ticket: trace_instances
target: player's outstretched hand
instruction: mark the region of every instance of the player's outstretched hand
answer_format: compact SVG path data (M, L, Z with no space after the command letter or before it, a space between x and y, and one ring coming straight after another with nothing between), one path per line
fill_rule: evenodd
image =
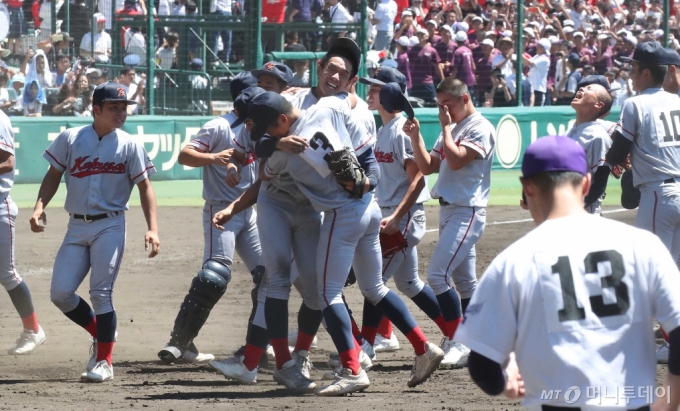
M304 138L297 136L292 135L290 136L284 137L278 140L276 144L276 148L290 154L299 154L303 152L308 146L308 142Z
M44 211L37 212L36 210L29 221L30 222L31 230L36 233L43 232L47 223L46 215Z
M234 187L238 185L240 183L241 179L240 173L235 169L230 169L227 175L226 182L229 187Z
M213 216L212 223L214 227L220 230L224 230L224 225L233 218L233 209L230 205L228 207L218 212Z
M420 134L420 126L419 122L416 117L412 120L407 120L404 125L402 129L406 135L410 137L411 139L415 139L419 138Z
M514 351L510 355L508 363L505 369L507 377L506 386L503 393L507 398L514 399L525 397L525 389L524 382L521 376L516 360Z
M380 232L386 235L392 235L400 231L399 226L400 221L391 215L383 219L382 218Z
M231 158L233 152L233 148L231 149L224 150L218 153L214 153L213 156L213 162L214 164L223 165L228 165Z
M148 251L151 245L151 251L148 258L153 258L159 253L160 243L157 231L148 230L145 235L145 250Z

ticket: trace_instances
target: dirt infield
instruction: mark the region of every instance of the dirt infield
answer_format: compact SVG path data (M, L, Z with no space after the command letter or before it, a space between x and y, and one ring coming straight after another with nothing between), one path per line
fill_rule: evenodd
M79 378L87 363L89 342L86 332L68 320L49 300L52 264L66 228L67 215L63 210L49 209L47 231L40 235L31 233L28 224L30 210L20 209L16 248L17 268L31 289L38 316L47 334L47 342L28 357L10 356L5 354L21 331L21 324L6 293L0 293L0 409L132 409L143 408L163 410L251 409L360 410L374 409L465 410L519 410L519 403L485 396L470 380L466 370L439 371L426 383L414 389L406 388L412 360L412 351L403 335L398 333L403 349L393 354L379 354L376 367L369 374L372 386L362 394L340 398L294 397L271 380L272 369L260 370L258 385L241 386L225 379L206 365L164 366L157 360L156 353L166 343L178 308L201 262L203 246L200 208L180 208L164 207L158 212L162 252L156 259L148 259L143 249L144 221L141 209L133 208L128 214L127 248L114 294L120 336L114 352L115 380L111 383L92 385L80 383ZM196 342L201 351L213 353L220 358L229 355L244 342L250 299L251 279L242 263L237 259L232 281L226 294L215 308ZM493 223L530 218L528 213L513 207L491 207L488 211L488 226L477 248L477 265L479 275L499 252L534 226L532 222L501 224ZM325 360L334 347L325 330L319 333L319 348L311 353L318 380L327 369ZM439 343L440 335L434 324L408 300L409 307L425 332L434 342ZM436 231L426 234L420 248L420 267L423 274L437 238ZM359 314L362 300L355 286L347 294L350 305ZM290 323L293 328L301 298L293 295L290 306ZM428 229L438 228L437 208L428 208ZM611 218L628 222L634 221L635 212L610 213ZM87 299L87 279L78 293Z

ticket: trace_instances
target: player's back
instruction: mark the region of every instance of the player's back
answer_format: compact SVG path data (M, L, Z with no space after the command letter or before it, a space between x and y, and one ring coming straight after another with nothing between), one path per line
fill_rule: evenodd
M626 404L623 387L655 387L656 368L654 339L651 331L654 317L671 330L680 324L680 304L677 291L680 277L673 261L657 237L650 233L609 219L581 214L546 221L506 250L497 258L487 272L499 287L507 287L506 297L512 301L516 322L516 341L511 349L516 352L519 369L528 388L524 406L535 406L540 403L564 403L564 398L548 400L544 391L562 390L563 395L569 387L579 387L582 396L572 405L597 404L633 409L649 403L638 394ZM587 232L603 232L608 236L586 236Z

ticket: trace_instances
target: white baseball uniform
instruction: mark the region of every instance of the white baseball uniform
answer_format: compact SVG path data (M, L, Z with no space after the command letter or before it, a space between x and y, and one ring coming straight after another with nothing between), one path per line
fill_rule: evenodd
M55 260L51 288L51 299L64 313L75 309L80 299L75 292L90 270L90 295L95 314L99 315L113 311L112 292L124 251L126 234L125 213L128 208L128 200L135 185L145 180L156 171L141 142L120 129L116 129L100 139L91 125L64 130L52 143L43 155L52 167L64 174L67 192L65 209L71 216L66 234ZM91 222L75 218L74 215L97 216L103 214L108 217Z
M659 88L650 88L624 102L617 128L624 138L632 141L631 158L634 185L640 189L641 198L636 220L636 226L656 233L669 250L676 261L680 260L680 186L677 181L680 181L680 96L666 92Z
M406 159L414 161L412 144L410 139L402 130L406 121L405 117L398 116L382 126L378 131L375 150L375 156L380 168L381 177L377 186L375 195L383 218L392 215L405 196L411 182L405 170ZM385 282L393 276L398 289L408 297L412 298L422 290L424 285L418 274L418 264L417 245L425 234L425 215L423 203L429 199L429 195L426 179L426 184L418 197L416 202L402 219L400 223L400 229L407 241L408 247L403 250L383 259L383 278Z
M649 233L622 223L585 214L579 214L546 221L502 252L483 275L455 338L474 351L502 365L511 352L515 353L526 391L523 405L527 410L540 411L542 405L560 406L583 410L632 410L652 403L656 379L655 340L650 330L656 319L666 331L680 326L680 275L670 255L657 238ZM590 232L608 233L605 237L583 235ZM547 390L561 390L560 394L548 397Z
M567 136L579 143L583 148L586 154L586 160L591 174L595 173L600 166L610 166L605 160L605 155L610 148L612 143L611 139L605 128L604 124L597 120L592 122L585 122L574 126L567 132ZM593 214L602 215L602 210L601 205L606 193L603 193L603 195L585 209L590 213Z
M454 286L462 299L470 298L477 284L475 269L476 257L475 244L481 236L485 226L487 205L490 187L490 178L495 142L495 128L477 111L459 123L450 131L454 142L478 153L477 157L460 170L452 170L446 162L442 134L438 138L430 154L441 160L438 179L431 191L432 197L440 200L439 232L440 236L432 256L428 270L428 283L437 296L453 288L449 276L453 277Z
M16 269L14 258L15 244L15 229L16 219L18 212L18 207L12 200L9 194L14 182L15 171L11 171L0 175L0 232L4 233L0 237L0 283L8 291L12 290L20 284L22 280ZM9 118L2 112L0 112L0 150L15 156L14 135Z

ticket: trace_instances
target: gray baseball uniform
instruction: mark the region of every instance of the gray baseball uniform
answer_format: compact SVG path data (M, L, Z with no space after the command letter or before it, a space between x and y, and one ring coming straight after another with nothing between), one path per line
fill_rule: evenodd
M14 182L15 171L11 171L0 175L0 232L9 234L0 235L0 283L8 291L13 289L19 285L22 280L16 269L14 260L15 242L15 225L18 212L18 207L12 200L9 194ZM9 118L2 112L0 112L0 150L15 155L14 136Z

